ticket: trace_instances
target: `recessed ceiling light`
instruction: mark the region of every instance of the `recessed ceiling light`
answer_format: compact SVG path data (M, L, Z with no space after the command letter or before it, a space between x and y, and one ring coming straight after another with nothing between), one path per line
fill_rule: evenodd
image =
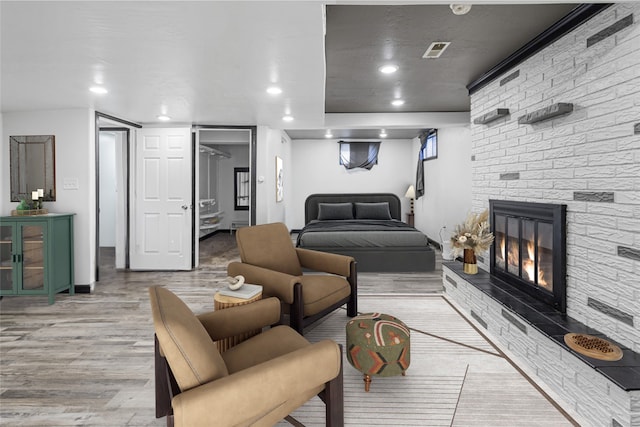
M290 122L294 120L293 116L289 115L285 115L282 119L283 121Z
M282 89L280 87L274 86L269 86L266 91L270 94L273 95L277 95L282 93Z
M168 121L172 119L169 116L165 115L160 115L156 117L158 118L157 119L161 121Z
M404 105L405 101L401 99L395 99L390 103L394 106L400 106Z
M327 130L325 134L325 137L328 138L332 138L333 136L333 135L331 131L332 130Z
M387 134L385 130L383 130L385 129L381 130L379 136L382 138L386 138L387 136Z
M382 73L386 74L390 74L395 72L398 71L399 67L396 65L392 64L389 64L379 67L379 71Z
M97 94L107 94L108 92L109 91L105 88L101 86L93 86L89 88L90 91Z

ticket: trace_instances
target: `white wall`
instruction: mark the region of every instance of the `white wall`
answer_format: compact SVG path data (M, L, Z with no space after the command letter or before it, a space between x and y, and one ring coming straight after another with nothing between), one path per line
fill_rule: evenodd
M446 225L446 230L441 233L446 240L450 237L455 225L464 221L472 205L472 192L471 173L472 169L471 154L471 133L469 128L460 127L456 128L446 128L438 130L438 155L436 159L424 161L424 173L425 195L414 202L415 220L415 226L422 231L430 238L441 243L439 234L442 227ZM420 146L420 141L416 138L413 143L414 151L413 163L417 163L417 156Z
M115 247L116 243L116 212L117 202L116 198L117 194L116 169L116 137L115 133L102 131L100 134L99 145L100 181L100 191L99 196L100 210L99 219L100 217L99 243L101 247Z
M407 188L415 181L417 150L411 140L383 140L381 144L377 164L369 171L359 169L348 171L339 164L339 145L336 139L325 139L321 140L292 140L291 174L296 178L290 183L293 190L293 198L288 200L287 223L290 229L301 229L304 225L304 204L307 197L315 193L394 193L400 197L403 208L403 221L405 218L404 214L409 211L409 200L404 198Z
M265 181L268 170L267 157L269 150L267 145L268 143L267 136L269 129L267 126L257 126L256 145L256 175L257 179L255 200L256 206L256 224L260 224L267 223L267 204L266 183Z
M4 176L9 173L10 166L9 163L9 151L8 146L5 145L5 138L3 130L3 114L0 112L0 147L3 149L0 149L0 214L4 214L11 210L10 205L10 175L6 177Z
M9 136L14 135L55 135L56 189L56 202L44 202L45 208L53 212L75 213L74 221L75 271L75 285L93 284L95 277L95 147L94 141L95 123L95 111L88 109L66 109L64 110L47 110L3 113L2 145L0 149L2 153L9 153ZM10 202L10 170L8 157L3 154L0 179L1 199L1 215L8 215L15 205ZM79 183L77 189L64 189L65 179Z
M292 191L293 176L297 177L291 163L292 144L288 137L281 130L273 129L263 126L258 126L257 137L257 161L256 172L258 178L256 200L256 223L260 224L276 222L285 222L289 215L289 210L293 206ZM284 181L284 200L276 203L276 156L280 157L283 161Z

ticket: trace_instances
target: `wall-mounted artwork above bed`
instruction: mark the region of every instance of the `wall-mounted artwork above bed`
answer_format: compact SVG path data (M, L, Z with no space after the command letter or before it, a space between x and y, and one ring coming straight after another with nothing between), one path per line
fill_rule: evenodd
M427 236L418 230L401 221L401 201L395 194L385 193L363 194L312 194L305 200L305 226L298 235L297 247L353 256L358 263L358 272L406 272L433 271L435 267L435 251L429 246Z

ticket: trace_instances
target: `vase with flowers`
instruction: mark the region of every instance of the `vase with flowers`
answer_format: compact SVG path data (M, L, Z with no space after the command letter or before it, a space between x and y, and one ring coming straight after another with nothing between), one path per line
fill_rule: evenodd
M491 232L488 220L489 214L488 209L480 213L469 213L464 223L460 224L455 227L455 231L451 238L454 256L458 256L463 253L463 271L468 274L476 274L478 270L476 255L478 253L484 252L489 249L494 239L493 233Z

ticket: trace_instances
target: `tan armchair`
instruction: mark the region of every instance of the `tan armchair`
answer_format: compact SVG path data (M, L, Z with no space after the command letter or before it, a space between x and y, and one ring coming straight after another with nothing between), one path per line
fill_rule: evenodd
M319 395L326 405L326 426L342 426L344 418L341 348L334 341L326 340L313 344L287 326L278 326L268 329L220 354L214 341L276 323L280 317L280 302L274 298L212 312L197 316L172 292L160 287L151 287L149 291L156 337L156 417L167 416L167 426L272 426L315 395Z
M228 265L227 272L230 276L243 275L248 283L263 285L263 296L276 297L283 303L284 312L289 314L289 325L302 335L304 327L326 315L346 303L348 317L357 316L357 279L356 262L353 257L298 248L294 247L287 227L281 223L273 223L242 228L236 231L236 238L242 262L233 262ZM303 274L303 269L307 269L331 274Z

